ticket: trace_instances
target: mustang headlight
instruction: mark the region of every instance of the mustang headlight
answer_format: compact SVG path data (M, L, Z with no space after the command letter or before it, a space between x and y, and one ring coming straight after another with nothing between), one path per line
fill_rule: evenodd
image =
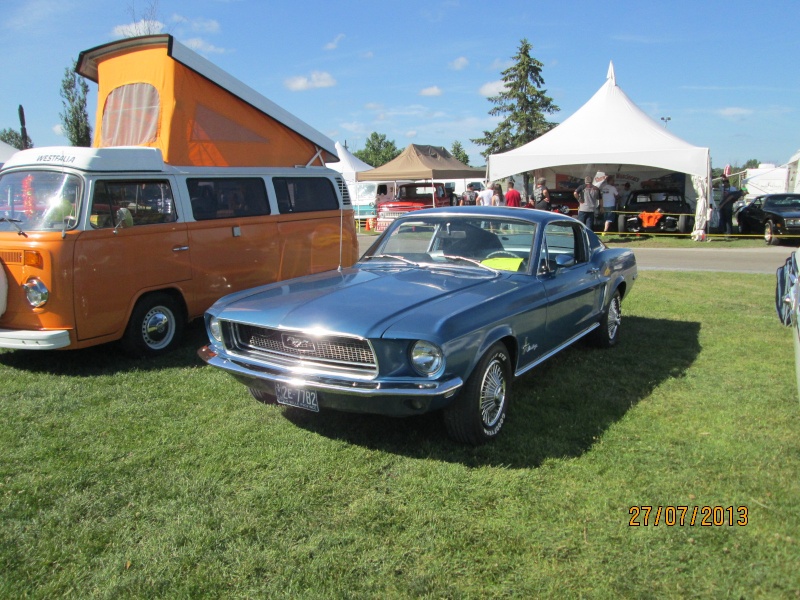
M23 286L27 300L32 307L38 308L46 304L49 298L49 291L46 285L40 280L36 278L30 278Z
M217 318L212 316L209 320L208 325L208 329L211 335L216 341L221 343L223 341L222 330L221 324Z
M419 374L427 377L434 375L439 372L444 363L443 354L441 349L437 345L427 341L419 340L411 346L410 357L411 363L413 367Z
M795 227L800 226L800 218L788 218L785 220L786 226L792 227Z

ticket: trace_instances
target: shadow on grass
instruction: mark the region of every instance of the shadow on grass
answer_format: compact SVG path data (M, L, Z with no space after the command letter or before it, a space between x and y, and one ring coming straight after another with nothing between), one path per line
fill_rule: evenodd
M682 377L699 354L699 323L637 317L625 317L620 344L611 350L597 350L581 344L564 351L514 382L512 402L503 432L494 442L475 448L460 445L448 440L440 414L435 413L402 419L327 411L317 414L294 409L283 409L286 418L300 428L357 445L415 458L430 458L472 466L500 466L512 468L538 467L545 459L578 457L590 449L608 428L665 380Z
M202 319L197 319L186 326L183 340L176 350L166 355L155 358L132 358L126 355L117 343L110 343L77 350L7 350L0 353L0 364L29 372L78 377L91 377L131 371L150 371L171 368L179 368L203 364L202 360L196 355L197 349L208 342Z

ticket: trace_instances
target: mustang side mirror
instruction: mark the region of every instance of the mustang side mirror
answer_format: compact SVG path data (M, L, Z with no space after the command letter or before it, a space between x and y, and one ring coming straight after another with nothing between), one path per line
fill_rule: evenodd
M570 267L576 264L576 261L574 257L569 255L564 254L560 254L556 256L556 264L558 268Z

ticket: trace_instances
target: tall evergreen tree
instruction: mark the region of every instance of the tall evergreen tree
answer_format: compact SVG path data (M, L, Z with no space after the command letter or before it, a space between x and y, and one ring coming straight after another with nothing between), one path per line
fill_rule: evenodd
M503 91L487 99L495 105L489 112L490 116L504 116L493 131L484 131L483 137L470 140L479 145L488 147L481 153L484 157L519 147L539 137L554 127L555 123L549 122L545 117L560 110L546 94L541 73L543 64L531 56L532 45L526 39L522 39L517 54L513 56L514 64L501 73L504 86ZM524 176L526 189L529 177L527 172Z
M452 156L458 160L466 165L469 165L469 156L465 151L460 141L455 140L451 147L451 152Z
M89 87L84 78L78 75L75 70L78 61L74 61L72 67L66 69L62 82L61 93L64 112L60 114L63 131L69 140L72 146L80 146L87 147L91 145L91 136L92 132L87 111L87 98Z
M363 150L353 152L354 156L374 167L378 167L392 160L398 156L401 151L397 149L394 141L388 140L386 135L372 132L366 142Z

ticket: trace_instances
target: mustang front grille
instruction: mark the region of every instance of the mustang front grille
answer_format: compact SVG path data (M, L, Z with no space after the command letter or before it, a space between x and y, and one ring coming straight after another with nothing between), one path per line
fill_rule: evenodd
M371 347L366 340L341 336L318 336L300 331L290 331L265 328L244 324L232 323L230 331L232 335L229 344L235 350L244 352L256 359L289 367L316 367L337 372L345 371L370 376L377 374L377 363Z

